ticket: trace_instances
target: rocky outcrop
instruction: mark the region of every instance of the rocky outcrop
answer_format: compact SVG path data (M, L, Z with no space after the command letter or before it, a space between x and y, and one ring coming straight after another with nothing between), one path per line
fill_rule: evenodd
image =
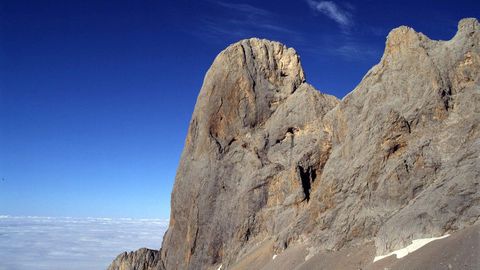
M480 211L480 83L479 22L475 19L460 20L458 33L450 41L434 41L408 27L395 28L387 38L385 53L380 62L367 73L360 84L342 100L320 93L307 83L297 54L280 43L256 39L244 40L230 46L218 55L206 76L193 114L172 193L170 224L160 251L146 269L241 269L238 265L260 247L268 246L267 250L276 254L301 246L306 247L309 259L326 250L344 250L374 241L377 255L405 246L413 239L442 235L479 223ZM118 266L136 264L131 256L121 255L109 269L135 269Z
M127 253L127 251L119 255L115 259L109 267L108 270L165 270L161 262L159 255L160 255L159 251L149 249L145 248L142 248L136 251Z

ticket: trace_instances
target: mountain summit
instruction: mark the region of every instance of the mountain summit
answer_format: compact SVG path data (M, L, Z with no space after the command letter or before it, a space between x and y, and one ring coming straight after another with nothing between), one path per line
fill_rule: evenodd
M480 28L478 20L472 18L460 20L457 33L450 41L434 41L406 26L392 30L388 36L382 60L368 72L358 86L342 100L319 92L307 83L296 51L277 42L252 38L233 44L220 53L207 73L194 110L172 193L170 225L159 252L145 249L119 255L108 269L277 269L382 269L383 265L397 270L408 264L410 269L443 269L439 264L457 269L479 266L480 164ZM401 259L387 258L373 263L374 258L408 246L414 240L448 235L452 235L439 241L451 247L440 248L435 242ZM427 260L443 252L442 258Z

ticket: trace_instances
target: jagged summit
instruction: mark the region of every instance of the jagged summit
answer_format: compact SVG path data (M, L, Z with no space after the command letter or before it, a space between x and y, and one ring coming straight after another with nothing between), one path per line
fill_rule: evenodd
M397 46L403 44L407 46L411 46L418 45L418 42L442 42L432 40L421 32L416 32L413 28L406 26L400 26L392 30L391 30L387 37L386 48L390 46ZM458 24L458 28L457 32L451 40L461 39L467 36L471 37L476 31L478 32L480 26L478 20L475 18L465 18L460 20Z
M159 253L145 250L119 256L109 269L248 269L314 269L322 264L329 269L356 267L375 270L379 264L373 264L373 257L407 246L411 240L478 230L480 221L480 159L480 53L478 20L474 19L460 20L458 33L449 41L434 41L408 27L399 27L389 34L384 55L379 63L367 73L357 88L342 100L319 92L306 82L299 58L295 51L277 42L257 39L243 40L230 46L218 55L207 73L194 110L172 193L170 225ZM470 259L468 249L458 248L451 256ZM421 259L410 261L412 268L431 269ZM454 268L465 267L458 263L475 261L464 259L451 263Z
M305 81L304 73L300 63L300 58L293 48L289 48L279 42L255 38L248 39L244 39L229 46L223 51L217 57L212 66L213 68L218 61L224 64L225 59L218 59L224 57L235 63L235 61L241 61L241 66L246 65L252 72L256 71L265 72L268 77L273 76L290 77L297 85L300 83Z
M472 33L479 30L480 26L480 25L477 19L475 18L464 18L459 21L458 28L458 32L461 33L471 34Z

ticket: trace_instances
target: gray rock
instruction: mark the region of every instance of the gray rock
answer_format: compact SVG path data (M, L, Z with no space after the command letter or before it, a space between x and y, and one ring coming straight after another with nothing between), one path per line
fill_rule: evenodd
M285 220L284 225L289 226L291 217L281 208L291 208L305 199L298 176L298 162L315 163L316 148L320 147L320 140L316 138L316 123L339 102L334 97L321 94L305 83L299 59L294 50L277 43L264 40L251 39L242 41L229 47L216 58L206 77L194 111L172 194L172 210L170 227L164 239L162 254L167 269L199 269L235 261L238 255L248 250L248 246L274 234L281 229L267 221L277 214Z
M480 211L480 83L479 22L475 19L460 20L458 33L450 41L434 41L408 27L399 27L389 34L382 60L368 72L358 86L342 100L320 93L307 83L297 55L294 50L276 42L256 39L244 40L230 46L218 55L206 76L193 114L172 193L170 225L163 242L160 256L154 255L154 269L209 269L228 268L238 263L260 244L271 241L273 251L277 253L296 245L306 246L313 253L324 250L341 250L374 241L379 255L406 245L413 239L442 235L479 223ZM118 267L126 260L128 265L136 264L132 257L120 256L109 269L130 269Z
M117 257L112 263L107 270L157 270L164 270L164 268L159 257L160 254L159 251L143 248L136 251L127 253L125 252L117 256Z

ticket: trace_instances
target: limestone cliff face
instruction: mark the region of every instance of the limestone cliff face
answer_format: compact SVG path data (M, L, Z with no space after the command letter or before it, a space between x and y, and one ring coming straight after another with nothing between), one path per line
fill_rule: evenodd
M167 269L195 269L222 264L226 260L235 261L238 254L244 251L247 246L276 234L282 228L277 226L287 226L292 222L290 213L282 212L278 218L286 219L276 226L277 208L284 204L293 205L287 209L297 209L292 206L305 200L297 164L302 158L313 164L319 158L316 149L322 147L320 138L316 138L316 123L339 102L334 97L323 95L305 83L303 71L295 51L275 42L255 39L242 41L229 47L217 57L207 74L194 111L172 194L172 210L170 226L164 240L163 247L173 246L177 248L162 248L162 258ZM312 169L305 163L305 172Z
M405 245L412 239L445 234L479 223L480 211L480 35L480 26L476 19L460 20L458 33L450 41L434 41L408 27L397 28L389 34L382 60L367 73L360 84L342 100L320 93L307 83L297 55L294 50L275 42L256 39L244 40L232 45L218 55L206 76L196 104L172 193L170 226L165 236L159 256L155 255L151 268L136 269L204 269L233 268L258 246L268 242L276 253L301 244L312 254L325 250L338 250L374 241L378 255ZM114 262L110 269L134 269L131 260L125 255ZM133 267L120 268L124 260Z

